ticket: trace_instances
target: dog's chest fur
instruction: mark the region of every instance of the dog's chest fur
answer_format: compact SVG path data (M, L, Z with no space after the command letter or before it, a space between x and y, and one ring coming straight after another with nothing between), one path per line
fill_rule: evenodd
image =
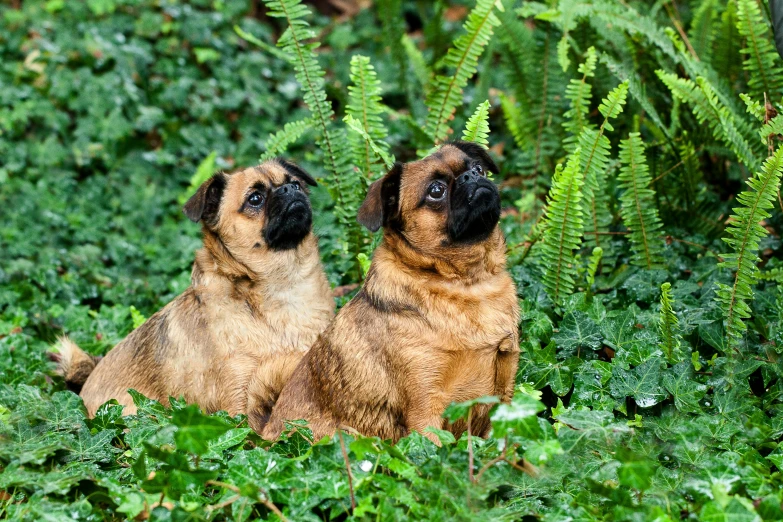
M289 284L286 291L262 292L249 285L229 285L222 279L208 280L189 290L179 298L181 305L173 308L169 329L173 347L177 353L175 358L169 349L163 353L167 361L161 361L167 368L170 382L182 383L183 389L178 391L187 397L195 397L208 410L227 409L231 414L243 411L247 399L248 385L257 373L274 373L276 364L288 356L295 361L311 346L332 315L333 304L325 278L303 279Z
M446 402L467 400L496 393L495 368L498 352L517 351L517 336L518 308L514 286L507 274L502 273L483 284L432 294L424 316L428 325L432 328L430 336L431 342L424 345L420 351L405 351L415 360L411 361L415 376L413 380L441 394Z

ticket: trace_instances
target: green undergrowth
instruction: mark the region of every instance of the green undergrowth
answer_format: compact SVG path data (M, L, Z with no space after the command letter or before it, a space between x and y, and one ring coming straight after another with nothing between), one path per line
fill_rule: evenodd
M766 0L474 2L380 1L347 17L335 17L295 0L248 2L237 0L34 0L0 5L0 517L16 520L652 520L763 521L783 519L783 203L779 188L783 169L781 60L774 49ZM361 281L378 236L368 235L353 219L367 187L396 160L409 161L458 136L487 145L501 169L492 178L500 185L509 263L521 302L521 354L514 402L494 407L490 439L438 432L440 447L416 432L395 445L350 433L315 442L304 425L274 445L251 432L244 417L206 414L175 399L168 408L135 394L139 414L122 418L119 406L109 403L89 420L80 399L55 376L45 350L64 332L92 354L102 354L187 287L200 231L181 214L181 204L204 177L278 155L294 159L320 180L311 197L324 265L342 307ZM497 402L491 397L449 407L448 419L466 418L474 402Z

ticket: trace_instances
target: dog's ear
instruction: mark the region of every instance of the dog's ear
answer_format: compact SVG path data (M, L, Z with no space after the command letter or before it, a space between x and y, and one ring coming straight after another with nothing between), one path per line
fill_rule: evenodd
M277 161L288 173L290 175L299 179L304 182L308 185L315 187L317 184L314 178L308 173L303 169L294 163L280 158L278 158Z
M499 174L499 169L490 156L487 149L481 145L473 142L458 140L450 142L450 144L459 149L470 157L481 161L485 169L494 174Z
M358 211L357 221L371 231L375 232L395 218L399 211L400 182L403 169L402 163L396 162L388 173L370 185L365 199Z
M183 208L184 214L192 221L196 223L202 220L213 227L215 223L226 182L224 173L217 173L201 185L194 195L187 201Z

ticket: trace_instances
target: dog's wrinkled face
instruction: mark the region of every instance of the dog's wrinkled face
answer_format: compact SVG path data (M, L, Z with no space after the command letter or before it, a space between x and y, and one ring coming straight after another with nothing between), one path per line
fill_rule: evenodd
M440 249L475 244L485 241L496 227L500 216L500 198L496 185L486 177L489 172L497 173L498 169L483 147L474 143L459 141L445 145L433 154L421 160L405 164L396 164L389 173L370 187L367 197L359 212L358 221L371 230L376 230L382 226L396 230L404 235L406 240L421 251L436 255Z
M254 167L228 174L218 173L202 185L197 192L185 205L184 212L194 222L202 221L206 227L216 233L232 254L241 258L261 250L282 251L296 248L311 232L312 216L306 185L316 186L314 179L298 166L283 160L273 160Z

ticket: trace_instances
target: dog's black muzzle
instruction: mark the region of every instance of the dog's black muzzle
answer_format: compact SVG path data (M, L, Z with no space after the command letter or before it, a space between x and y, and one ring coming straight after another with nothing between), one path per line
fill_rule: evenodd
M312 223L312 213L308 197L296 182L283 185L275 189L270 196L267 205L267 224L263 232L265 241L270 248L276 250L285 250L297 247L310 231Z
M448 226L449 235L454 242L469 243L481 242L487 238L498 223L500 216L500 199L498 189L493 182L482 176L479 169L471 169L458 176L454 182L451 198L451 208Z

